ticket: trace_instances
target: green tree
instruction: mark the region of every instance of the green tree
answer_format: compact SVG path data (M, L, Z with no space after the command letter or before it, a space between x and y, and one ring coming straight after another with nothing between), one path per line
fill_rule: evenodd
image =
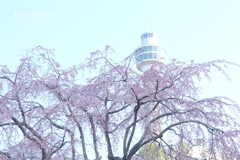
M203 140L199 139L201 140L197 140L190 145L188 143L181 141L175 144L172 144L172 140L167 143L169 144L165 146L160 143L156 142L149 143L147 144L139 151L138 156L139 156L146 160L170 160L171 158L181 160L191 159L197 160L205 157L209 157L210 152L204 149L203 148L202 144L203 144ZM202 148L199 152L200 156L200 157L193 155L194 151L195 153L197 149L193 149L195 148Z
M140 156L147 160L160 160L158 159L164 160L168 160L170 159L165 150L164 149L159 147L157 142L151 142L153 143L149 143L144 146L139 152L139 156Z

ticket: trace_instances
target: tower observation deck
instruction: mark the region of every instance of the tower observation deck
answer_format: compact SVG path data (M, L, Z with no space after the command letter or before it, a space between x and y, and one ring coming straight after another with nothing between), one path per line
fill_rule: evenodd
M141 35L141 46L138 47L134 52L137 68L142 72L144 72L150 68L152 64L156 63L159 64L160 67L165 64L165 59L167 52L165 48L163 46L159 45L159 38L157 33L153 32L146 32Z

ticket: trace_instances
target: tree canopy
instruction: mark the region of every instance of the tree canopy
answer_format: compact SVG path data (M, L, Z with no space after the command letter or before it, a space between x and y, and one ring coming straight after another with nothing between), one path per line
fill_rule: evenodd
M108 160L130 160L144 146L152 142L159 142L156 147L169 150L168 156L172 158L193 159L182 150L172 146L168 139L179 141L190 146L198 139L202 139L209 152L210 156L216 159L220 154L229 160L240 159L240 129L240 125L235 118L240 114L240 108L238 104L229 98L220 96L205 98L200 97L202 89L198 84L203 79L211 80L211 70L215 68L228 80L229 76L224 69L230 66L240 66L224 60L218 60L204 63L184 62L173 60L159 69L153 64L151 68L144 73L140 73L134 69L135 63L132 54L119 62L109 59L109 54L115 54L110 46L106 46L104 51L93 52L83 63L64 69L54 58L53 50L39 46L30 50L24 55L16 69L12 71L5 65L0 65L0 135L1 139L0 146L0 159L32 159L53 160L82 159L87 160L91 158L93 153L96 160L104 159L106 150ZM98 74L89 78L87 73L92 70L96 70Z

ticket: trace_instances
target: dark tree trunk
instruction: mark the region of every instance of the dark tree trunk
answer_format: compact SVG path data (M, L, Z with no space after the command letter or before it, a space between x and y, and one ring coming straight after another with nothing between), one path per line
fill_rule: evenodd
M123 160L119 157L109 157L108 155L108 160Z
M42 160L51 160L51 156L47 155L46 151L44 150L46 149L42 149Z

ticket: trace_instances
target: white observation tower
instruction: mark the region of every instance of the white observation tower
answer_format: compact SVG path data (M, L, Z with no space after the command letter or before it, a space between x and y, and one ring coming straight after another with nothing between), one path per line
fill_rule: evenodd
M134 52L137 68L142 72L144 72L150 68L152 63L153 64L155 63L159 64L158 66L160 67L165 64L165 58L167 53L165 48L160 45L159 44L159 38L157 33L153 32L146 32L141 35L141 46L138 47Z
M136 62L137 67L139 71L144 72L148 70L151 66L152 64L156 64L157 68L160 69L165 63L165 58L167 53L165 48L160 45L159 44L159 38L157 33L153 32L146 32L141 35L141 44L134 52L134 54ZM156 133L160 133L161 131L161 120L159 120L155 122L153 127L151 130ZM159 108L152 114L159 114L161 111L161 107L157 107ZM150 108L154 106L154 103L153 103L148 106L149 110L148 110L149 112Z

